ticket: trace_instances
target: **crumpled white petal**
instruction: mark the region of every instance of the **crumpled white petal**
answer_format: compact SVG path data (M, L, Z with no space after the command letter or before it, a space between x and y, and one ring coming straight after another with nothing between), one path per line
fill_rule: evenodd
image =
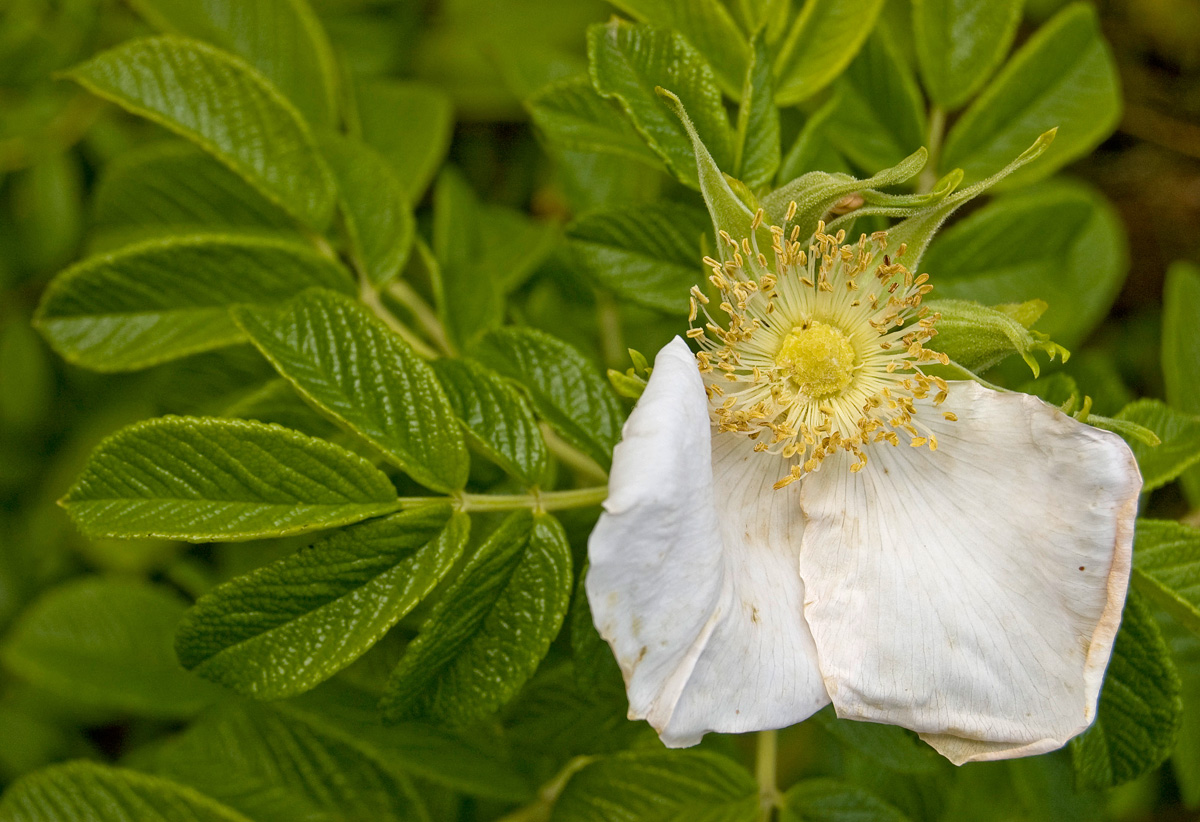
M649 720L669 747L694 745L708 731L736 732L781 727L799 722L829 702L815 662L815 648L802 615L804 591L796 565L803 525L796 486L776 492L771 487L787 468L778 457L755 453L745 437L718 437L714 446L706 397L693 354L679 337L658 353L649 385L627 423L615 452L605 510L589 541L590 568L585 586L598 631L611 644L626 680L631 718Z
M1056 749L1091 724L1126 592L1140 475L1129 447L1116 435L1084 425L1032 396L992 392L972 383L951 383L950 399L941 407L918 406L918 419L935 431L940 449L872 445L867 466L858 474L849 473L850 455L832 457L802 483L802 502L807 518L799 562L808 598L805 609L828 690L839 716L910 727L954 763L1028 755ZM943 421L941 411L955 412L958 422Z

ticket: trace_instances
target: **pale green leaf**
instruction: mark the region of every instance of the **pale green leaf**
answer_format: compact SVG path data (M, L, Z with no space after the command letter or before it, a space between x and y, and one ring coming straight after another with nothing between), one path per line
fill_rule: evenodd
M941 161L943 168L963 168L968 184L983 179L1049 129L1058 128L1058 137L1038 163L1015 173L1003 182L1007 188L1022 185L1044 177L1091 150L1113 131L1120 117L1121 101L1118 78L1112 55L1101 34L1095 8L1090 3L1074 3L1040 29L1007 64L954 125L947 136Z
M77 761L58 765L26 775L7 790L0 802L0 818L8 822L251 822L245 816L179 783L158 777L92 762Z
M207 41L246 60L288 97L314 127L328 128L337 124L338 70L332 49L318 19L304 0L130 0L130 4L155 27L167 32L181 34Z
M1200 636L1200 530L1172 521L1138 519L1134 552L1134 581L1142 592L1151 597L1181 625Z
M314 288L279 308L247 307L235 311L237 321L272 365L310 402L340 424L372 443L390 460L423 485L439 491L455 491L465 485L469 460L462 435L452 417L451 409L429 365L401 339L357 301Z
M395 511L399 505L392 482L366 460L330 443L277 426L229 419L164 417L133 424L102 441L89 458L80 477L61 502L83 532L95 537L157 537L190 541L232 541L306 532L350 523Z
M872 30L884 5L884 0L806 0L788 32L776 58L776 101L780 106L793 104L811 97L835 79L853 59Z
M357 107L363 141L376 150L390 163L402 188L414 203L420 200L442 162L449 147L453 125L453 110L450 99L438 88L421 83L386 80L371 80L361 84L356 91Z
M784 793L781 822L907 822L908 817L892 806L860 787L833 779L810 779L798 783Z
M479 360L500 374L521 384L528 391L536 412L570 442L583 450L604 467L609 463L613 447L619 439L623 416L619 403L596 366L576 349L549 334L529 328L502 328L483 337L474 353Z
M661 159L646 143L616 103L600 96L587 76L569 78L550 84L539 91L525 103L533 122L551 145L563 150L604 153L660 167Z
M569 245L583 273L624 300L671 314L682 315L688 311L688 292L692 286L703 281L701 238L709 233L711 225L704 212L692 207L669 203L643 206L635 210L621 208L584 215L567 227Z
M1155 399L1144 398L1131 403L1117 414L1116 420L1127 421L1151 430L1160 439L1160 444L1152 446L1131 438L1130 443L1143 477L1143 492L1149 492L1178 478L1187 470L1200 462L1200 415L1184 414Z
M572 587L571 552L561 525L549 515L532 516L526 511L510 515L478 550L436 606L393 673L381 703L385 716L393 721L431 716L449 724L465 724L490 714L510 699L533 673L563 623Z
M71 70L67 75L92 92L189 139L232 169L283 209L316 228L326 225L333 209L335 193L332 177L319 155L313 137L293 106L247 63L202 42L168 36L129 41Z
M1021 15L1023 0L913 0L913 27L918 62L925 87L932 101L945 109L955 109L968 100L986 81L1003 59L1012 43Z
M6 668L32 684L84 706L163 718L190 716L219 696L219 690L181 668L172 651L173 628L185 611L185 605L171 590L139 583L86 576L48 590L28 608L14 626L0 652Z
M528 400L518 389L482 365L469 360L442 359L431 363L452 408L470 441L489 458L528 486L537 486L544 476L548 459L548 450Z
M225 583L199 599L179 626L175 646L180 661L187 669L238 692L260 699L276 699L307 691L357 659L430 592L461 554L470 523L465 514L452 514L448 506L429 506L346 528L297 553Z
M742 86L736 129L734 175L753 189L770 182L779 166L781 159L779 110L774 102L770 59L763 36L760 32L752 41L753 56L747 68Z
M1101 692L1096 720L1088 730L1071 741L1070 746L1078 783L1083 787L1106 788L1124 783L1150 772L1165 760L1174 746L1181 715L1180 679L1160 630L1142 596L1135 590L1130 590Z
M61 274L47 288L36 315L36 325L59 354L74 363L99 371L131 370L240 342L246 338L228 312L236 304L278 302L314 285L354 294L353 284L346 270L301 244L285 240L228 235L190 235L150 241L84 260Z
M623 753L596 758L572 776L559 798L550 817L551 822L673 822L686 819L696 822L752 822L760 818L758 789L752 777L737 762L709 752L649 750Z

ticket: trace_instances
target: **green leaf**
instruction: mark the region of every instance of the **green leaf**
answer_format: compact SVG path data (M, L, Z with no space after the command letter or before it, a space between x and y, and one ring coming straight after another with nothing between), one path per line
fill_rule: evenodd
M896 726L837 718L831 708L813 715L821 727L850 748L891 771L908 775L923 775L935 773L944 763L935 751L910 731Z
M234 316L255 345L302 396L341 425L372 443L391 461L423 485L438 491L460 490L466 482L469 459L461 432L453 421L451 408L430 367L402 340L358 302L330 292L311 289L278 309L259 307L238 309Z
M1152 446L1130 439L1130 445L1137 459L1143 478L1143 492L1152 491L1179 477L1190 468L1200 462L1200 416L1180 413L1158 400L1145 398L1131 403L1119 412L1116 419L1135 423L1154 432L1162 443Z
M895 808L862 788L836 780L823 778L806 780L796 784L784 794L781 822L907 822L907 817Z
M611 291L624 300L669 314L682 315L688 311L688 292L693 285L703 282L701 238L709 233L711 224L704 213L692 207L670 203L644 205L636 209L620 208L584 215L568 226L567 237L580 269L602 287Z
M616 103L600 96L587 76L564 79L546 86L526 101L525 105L534 123L551 145L565 150L604 153L649 164L654 167L661 167L661 159L646 143Z
M194 142L244 178L268 198L305 223L320 229L328 222L336 196L333 181L318 152L311 133L291 104L247 63L206 44L177 37L155 37L127 42L71 70L67 75L91 91Z
M1023 0L992 0L982 3L971 0L913 0L913 24L917 57L925 87L932 101L945 109L955 109L968 100L986 81L1003 59L1012 43L1021 15Z
M685 105L700 136L720 167L733 168L734 137L712 69L698 52L678 33L643 24L633 25L615 19L609 23L588 27L588 45L592 83L601 95L618 101L645 140L680 181L694 188L699 187L696 169L696 158L687 131L655 91L659 87L672 91Z
M731 96L737 93L753 57L752 50L730 13L720 0L613 0L613 5L638 20L666 29L673 29L683 35L696 50L710 61L720 85Z
M219 695L219 691L181 668L172 651L172 631L187 606L168 589L98 577L81 577L48 590L27 609L11 631L2 649L3 661L9 670L36 686L83 705L146 716L169 718L191 716Z
M162 778L91 762L78 761L54 766L25 776L8 789L0 802L0 817L7 822L172 822L251 822L243 815L181 784Z
M1163 301L1161 358L1167 401L1180 410L1192 414L1200 414L1200 393L1195 389L1200 382L1200 328L1195 321L1196 306L1200 306L1200 270L1188 263L1175 263L1168 271ZM1193 469L1182 477L1183 490L1194 507L1200 504L1200 469Z
M1142 592L1152 598L1181 625L1200 636L1200 531L1179 522L1138 519L1134 555L1134 581Z
M438 88L421 83L386 80L371 80L358 87L356 95L358 113L363 141L376 150L389 162L403 191L415 202L420 200L442 162L449 147L453 125L453 109L449 98Z
M126 538L157 537L195 542L232 541L300 533L346 524L395 511L399 505L392 483L366 460L333 444L274 425L227 419L164 417L130 425L105 439L92 453L79 479L61 502L83 532L91 536Z
M452 514L448 506L431 506L346 528L293 555L225 583L198 600L179 627L175 647L183 667L242 694L261 699L276 699L307 691L357 659L427 595L461 555L470 523L465 514Z
M266 423L273 423L317 437L328 439L338 434L337 426L316 411L300 397L290 383L281 377L269 380L256 389L240 396L233 402L220 410L219 416L253 420Z
M99 371L132 370L233 344L246 339L229 314L229 307L241 303L277 302L313 285L353 293L353 285L345 269L300 244L283 240L227 235L192 235L149 241L84 260L59 275L45 291L34 322L58 353L69 361Z
M807 172L821 170L833 173L848 172L849 168L842 156L832 145L830 137L832 130L832 120L841 105L841 94L835 90L828 100L809 115L791 147L784 156L777 178L782 181L792 181Z
M946 138L942 159L942 168L963 168L968 184L984 178L1048 129L1059 128L1059 136L1039 163L1015 173L1003 182L1006 187L1016 187L1044 177L1094 148L1115 129L1120 116L1121 100L1115 63L1100 31L1095 8L1089 3L1074 3L1041 28L1006 65L955 124Z
M811 97L835 79L853 59L872 30L884 5L883 0L807 0L788 32L776 58L776 102L781 106L791 105Z
M630 752L596 758L572 776L559 798L550 817L551 822L669 822L687 819L702 819L706 822L754 822L758 817L759 803L758 788L751 776L737 763L723 756L701 751L660 751Z
M1019 354L1037 378L1041 368L1033 354L1038 351L1045 352L1052 361L1056 355L1065 359L1070 353L1037 332L1030 332L1029 327L1047 310L1046 302L1037 300L1018 305L1010 304L990 308L977 303L959 300L935 300L924 303L930 311L941 315L936 324L937 335L930 342L930 348L948 354L955 363L977 373L982 373L1014 354Z
M493 372L473 361L443 359L432 362L433 369L469 440L490 459L528 486L538 486L547 468L548 450L528 400L519 390Z
M407 196L387 162L376 152L360 142L330 133L322 140L322 152L337 180L344 223L353 257L372 285L378 288L397 277L403 269L411 249L415 230L414 222Z
M924 145L928 128L924 111L924 100L910 69L885 31L877 29L838 82L840 101L830 120L827 133L839 152L863 169L872 170L894 166Z
M479 360L503 376L514 380L525 387L538 414L569 442L583 450L603 466L610 462L612 450L619 439L623 416L619 402L593 363L576 349L549 334L530 328L503 328L492 332L481 339L474 353Z
M313 126L327 128L337 124L338 70L333 52L317 18L304 0L202 0L131 0L131 5L157 29L205 40L246 60L291 100Z
M930 274L935 296L972 300L988 304L1021 302L1042 299L1050 306L1038 325L1045 334L1069 347L1077 345L1108 311L1120 288L1127 269L1126 243L1120 222L1112 207L1100 195L1078 183L1058 182L1003 196L936 236L920 266Z
M752 189L770 182L779 166L781 156L779 111L774 102L770 60L763 35L758 33L752 43L753 57L746 71L741 93L736 132L734 174Z
M562 625L569 603L572 582L571 551L561 526L553 517L519 512L510 515L479 549L430 614L393 673L381 703L386 718L393 721L431 716L449 724L465 724L490 714L510 699L533 673Z

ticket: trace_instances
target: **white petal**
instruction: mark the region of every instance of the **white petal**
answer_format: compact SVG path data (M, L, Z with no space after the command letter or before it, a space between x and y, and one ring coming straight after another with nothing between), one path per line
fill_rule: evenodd
M936 432L940 449L870 445L865 469L851 475L849 454L830 458L803 483L802 500L808 520L799 564L808 596L805 613L817 643L820 665L838 716L902 725L922 733L926 741L956 763L1032 754L1056 749L1091 723L1126 593L1140 476L1130 450L1118 436L1083 425L1032 396L991 392L973 383L951 383L950 399L941 407L918 406L917 418ZM954 411L959 421L944 421L940 411Z
M649 385L628 421L614 456L609 499L589 542L590 569L585 586L598 630L610 642L626 679L631 718L647 718L669 747L693 745L708 731L737 732L780 727L802 720L828 702L815 660L815 648L802 616L803 590L796 564L803 524L795 487L777 493L770 488L786 468L778 457L753 453L750 440L735 434L711 436L707 401L693 355L679 338L659 352Z

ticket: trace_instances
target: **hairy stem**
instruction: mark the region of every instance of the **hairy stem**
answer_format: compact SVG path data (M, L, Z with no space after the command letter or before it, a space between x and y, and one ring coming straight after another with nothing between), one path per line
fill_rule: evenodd
M940 155L945 127L945 112L938 106L933 106L929 112L928 157L928 162L918 178L918 192L927 193L933 189L938 179L938 168L940 164Z

